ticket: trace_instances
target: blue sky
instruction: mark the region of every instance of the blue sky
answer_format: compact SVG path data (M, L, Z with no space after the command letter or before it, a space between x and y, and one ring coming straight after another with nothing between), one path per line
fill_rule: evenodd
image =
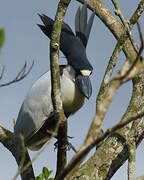
M25 79L18 83L0 89L0 123L9 129L13 131L13 119L16 119L21 105L28 91L34 82L45 72L49 69L49 40L42 33L36 25L37 23L41 23L37 13L43 13L53 18L54 18L58 1L54 0L42 0L44 1L36 0L13 0L12 2L8 0L1 1L0 12L0 27L4 27L5 30L6 40L0 55L0 68L4 65L6 66L5 73L2 82L6 82L14 78L26 61L29 67L34 59L35 64L31 72ZM68 130L68 134L74 137L71 142L78 150L84 139L95 112L95 100L109 59L116 44L116 41L113 36L100 20L96 16L95 18L93 27L87 47L87 55L94 68L93 73L91 77L93 89L93 94L90 100L86 100L86 103L82 109L73 116L69 118ZM132 86L131 81L121 87L115 97L111 105L104 121L104 129L110 127L120 120L122 115L125 111L131 96ZM1 177L3 179L11 180L17 170L17 165L13 157L8 150L6 150L0 143L0 153L1 163L0 167ZM45 166L55 171L56 161L56 152L53 145L54 141L53 141L38 158L34 163L34 170L36 174L40 173L43 166ZM129 19L136 8L138 3L138 0L132 0L123 1L117 0L126 19ZM74 18L77 8L80 4L76 1L72 1L65 16L65 20L74 30ZM144 172L144 166L142 166L142 159L143 145L140 145L137 151L137 176ZM127 163L119 170L113 178L118 180L127 178ZM124 63L125 58L122 52L118 60L118 64L114 73L115 74L120 66ZM139 43L136 27L132 32L137 42ZM114 10L111 0L106 2L107 6L112 10ZM60 56L60 63L62 64L66 62L62 53ZM67 153L69 159L75 154L71 151ZM34 156L35 152L30 151L31 158ZM142 28L144 24L142 16L141 21Z

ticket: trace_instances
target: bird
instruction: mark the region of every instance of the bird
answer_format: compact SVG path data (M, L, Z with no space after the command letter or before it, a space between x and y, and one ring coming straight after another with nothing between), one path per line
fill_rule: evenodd
M87 17L87 5L85 2L82 8L78 7L75 17L75 35L74 33L69 25L64 22L63 21L60 39L60 49L66 58L68 64L64 65L60 65L60 81L62 100L64 112L67 118L71 115L77 112L84 104L86 98L89 99L92 93L92 87L91 82L89 78L93 70L93 68L88 59L86 53L86 49L94 18L95 12L92 13L89 19ZM55 118L54 110L52 102L51 93L51 75L50 70L41 76L32 86L28 92L23 102L17 117L16 123L14 127L14 134L23 134L25 146L32 150L38 150L50 139L51 133L55 130L57 122ZM43 23L43 25L38 24L38 26L45 35L50 39L54 23L54 20L47 16L43 14L42 15L38 14Z

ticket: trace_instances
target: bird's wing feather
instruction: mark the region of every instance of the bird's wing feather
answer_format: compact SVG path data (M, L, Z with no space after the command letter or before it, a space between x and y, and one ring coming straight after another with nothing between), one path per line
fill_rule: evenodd
M49 116L53 110L52 102L51 97L51 85L50 72L47 72L42 76L35 82L30 90L27 95L24 101L18 116L16 124L14 128L14 130L16 133L21 132L24 136L26 138L30 136L36 132L42 125Z

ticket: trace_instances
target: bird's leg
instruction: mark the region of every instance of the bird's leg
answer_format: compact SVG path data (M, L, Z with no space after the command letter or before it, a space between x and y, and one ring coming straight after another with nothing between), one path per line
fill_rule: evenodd
M62 146L61 149L67 149L65 150L70 151L72 149L76 154L77 152L77 151L73 145L68 141L67 144ZM58 142L57 140L54 144L55 147L54 148L55 151L58 147ZM68 136L68 138L71 138L72 140L73 137Z

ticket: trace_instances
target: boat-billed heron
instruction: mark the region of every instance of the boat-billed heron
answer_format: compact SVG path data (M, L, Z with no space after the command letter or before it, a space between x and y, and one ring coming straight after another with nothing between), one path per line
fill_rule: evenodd
M73 114L77 111L83 106L85 99L90 97L92 93L92 88L91 83L89 77L93 69L90 63L87 58L86 53L86 48L94 17L94 11L87 22L87 6L85 3L82 8L79 7L76 13L75 20L75 28L76 36L73 32L69 26L65 23L63 23L62 28L60 40L60 49L66 57L68 64L66 65L60 65L60 80L62 99L63 106L66 117L68 117ZM42 147L42 145L48 141L50 137L50 135L54 130L56 126L56 121L54 117L54 113L52 101L51 96L51 77L50 70L44 74L35 82L30 90L27 95L21 107L14 129L14 133L21 133L24 137L25 145L32 150L37 150ZM44 34L50 38L53 27L54 21L50 18L45 15L39 15L44 25L38 25Z

